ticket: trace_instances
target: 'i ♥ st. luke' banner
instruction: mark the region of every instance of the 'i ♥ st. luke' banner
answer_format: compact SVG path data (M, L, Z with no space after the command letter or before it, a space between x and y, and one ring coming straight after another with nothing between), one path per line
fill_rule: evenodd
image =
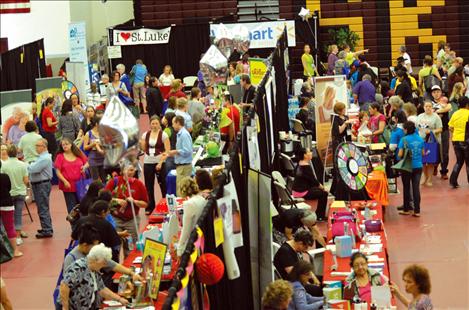
M154 29L144 28L133 30L121 30L111 29L113 41L113 45L129 45L152 44L165 44L169 42L171 27L168 27L163 29Z

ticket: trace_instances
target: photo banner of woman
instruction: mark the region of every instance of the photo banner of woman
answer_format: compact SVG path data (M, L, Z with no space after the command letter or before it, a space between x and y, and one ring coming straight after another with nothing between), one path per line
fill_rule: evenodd
M325 167L332 166L332 160L333 154L331 147L331 133L332 121L335 116L334 111L334 105L338 102L342 102L347 105L348 100L347 93L346 77L343 75L338 76L318 77L314 78L316 94L315 116L317 148L321 158L323 160Z
M166 254L167 249L167 245L163 243L147 238L145 242L143 257L142 262L142 276L146 282L145 285L144 296L150 296L153 300L157 298L164 265ZM148 300L143 298L142 303Z

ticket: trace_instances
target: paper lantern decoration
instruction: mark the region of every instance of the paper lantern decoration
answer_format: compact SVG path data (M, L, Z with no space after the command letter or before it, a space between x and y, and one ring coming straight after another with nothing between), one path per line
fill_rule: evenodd
M368 172L367 161L365 157L358 147L357 147L352 143L341 143L337 148L335 156L336 163L336 167L338 167L339 175L342 180L351 190L358 191L364 188L366 184L368 176Z
M208 285L213 285L219 282L222 278L224 274L224 265L220 258L213 254L209 253L205 253L199 257L195 264L198 280L202 283Z

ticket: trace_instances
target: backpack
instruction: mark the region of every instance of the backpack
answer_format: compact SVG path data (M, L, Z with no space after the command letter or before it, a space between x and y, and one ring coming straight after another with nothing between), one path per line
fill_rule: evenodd
M53 297L54 305L57 305L58 295L59 297L60 291L60 287L63 277L63 264L57 280L56 286L53 293ZM78 244L78 240L71 240L68 247L64 250L64 259ZM72 254L71 255L74 261L76 261L76 257Z
M441 87L441 82L436 76L432 74L434 68L432 68L428 76L424 77L424 85L425 89L427 92L431 92L431 88L435 85L437 85Z

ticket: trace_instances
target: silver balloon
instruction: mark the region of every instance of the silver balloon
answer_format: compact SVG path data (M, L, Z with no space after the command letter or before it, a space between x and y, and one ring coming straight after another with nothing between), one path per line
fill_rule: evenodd
M138 152L139 129L137 120L126 106L121 101L117 96L113 96L108 104L98 127L101 144L104 147L106 159L109 165L116 165L120 159L131 155L135 157Z
M207 86L225 82L227 75L227 71L228 61L226 57L222 53L215 45L211 45L200 61L200 70L202 71L203 75L204 82Z
M234 50L233 37L232 33L225 25L221 24L219 25L218 25L215 37L214 43L226 58L230 57Z
M250 36L249 31L247 27L243 25L237 24L231 30L231 31L233 35L233 44L236 49L240 54L244 54L245 53L249 50L250 42Z

